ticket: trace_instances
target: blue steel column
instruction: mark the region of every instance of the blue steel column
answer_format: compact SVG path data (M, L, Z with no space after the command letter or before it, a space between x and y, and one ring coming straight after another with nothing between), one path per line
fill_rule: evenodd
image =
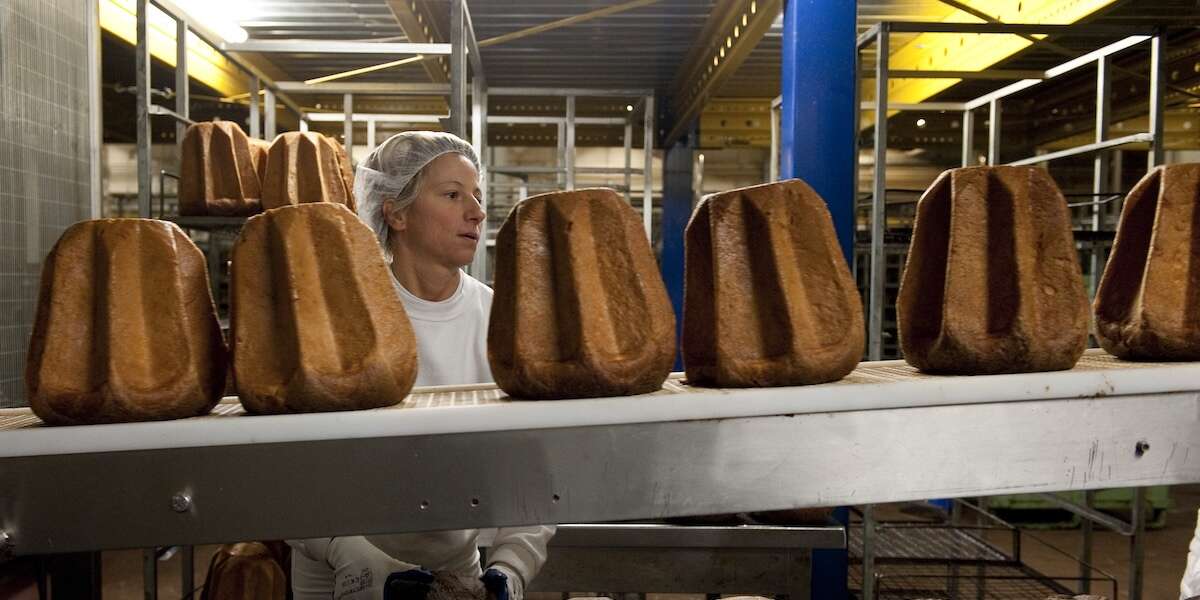
M857 153L856 32L856 0L788 0L785 4L782 41L780 178L802 178L825 200L831 213L838 240L848 264L853 264L855 184ZM812 598L841 600L848 597L847 580L848 560L846 550L815 550L812 557ZM848 518L847 509L839 508L834 516L844 524Z
M856 36L856 2L852 0L789 0L785 5L782 42L780 178L802 178L826 201L832 214L839 241L848 262L852 259L854 226L854 173L857 151L855 147L857 114L855 82Z
M693 183L693 158L697 133L694 123L685 134L669 148L664 149L662 174L663 188L661 222L662 238L661 267L663 279L675 313L677 349L682 327L684 268L684 235L687 223L692 213L694 196ZM681 355L677 352L674 370L683 370Z

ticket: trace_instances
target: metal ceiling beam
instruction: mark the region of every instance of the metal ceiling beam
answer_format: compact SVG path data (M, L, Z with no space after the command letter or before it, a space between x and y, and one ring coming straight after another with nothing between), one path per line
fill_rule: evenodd
M446 39L438 29L435 21L429 17L428 13L421 11L416 3L412 3L408 0L388 0L387 4L400 27L410 41L424 43L431 43L436 39ZM449 84L449 75L447 71L447 63L441 58L437 60L425 60L421 62L432 82L445 84Z
M708 41L694 47L675 76L671 94L672 112L669 130L663 145L668 146L678 139L698 117L711 96L715 94L725 80L736 71L759 43L781 11L783 0L737 0L721 2L710 15L698 39Z
M347 93L377 95L443 95L449 93L450 85L441 83L394 83L372 82L321 83L309 84L301 81L277 81L276 85L280 91L293 93L320 94L342 94Z
M286 53L355 54L402 54L449 55L451 51L450 44L436 43L415 43L405 42L397 43L351 42L328 40L250 40L242 43L225 43L221 46L223 50L241 52Z
M545 23L484 40L479 43L480 47L485 47L505 43L537 34L585 22L593 19L612 15L657 3L662 0L632 0L624 3L614 5L573 16Z

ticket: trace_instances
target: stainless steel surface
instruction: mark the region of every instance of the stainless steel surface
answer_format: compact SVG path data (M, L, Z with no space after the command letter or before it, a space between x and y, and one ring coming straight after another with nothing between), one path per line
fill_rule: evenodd
M711 593L725 592L774 594L785 593L796 599L808 598L809 550L816 548L845 548L845 536L843 527L697 527L648 524L624 524L572 525L560 525L550 544L549 560L530 587L530 591L567 591L583 589L640 592L644 591Z
M270 87L264 88L263 97L264 119L264 139L269 141L274 140L276 133L276 127L277 105L274 91Z
M847 547L844 528L840 526L767 526L751 525L729 526L683 526L645 523L613 524L561 524L549 545L556 549L566 547L671 548L715 548L738 549L747 548L770 549L838 549Z
M975 122L974 111L969 108L964 108L962 112L962 155L961 166L964 167L975 165L976 161L974 153L974 136Z
M44 429L58 453L0 458L0 476L8 485L0 500L0 522L16 533L18 554L94 549L563 522L592 522L948 497L1200 482L1200 449L1194 433L1200 422L1200 394L1192 391L1146 395L1101 391L1164 382L1167 368L1098 369L1090 371L1040 374L1026 388L1005 390L1014 401L854 411L855 399L884 407L880 400L902 398L949 402L967 389L978 395L1004 388L1005 378L917 378L893 362L865 369L846 384L765 390L721 390L719 411L688 413L689 407L704 407L704 393L680 385L651 397L529 404L508 402L487 385L467 390L417 393L399 409L319 415L239 418L236 405L220 407L230 415L163 423ZM111 448L134 431L156 432L157 447L84 453L59 440L77 439L93 429ZM1037 401L1038 393L1075 395L1058 382L1084 374L1100 383L1094 397ZM789 399L770 416L733 418L761 392ZM296 423L310 423L329 437L283 442L270 437ZM188 513L175 513L162 500L187 489L195 502ZM478 430L462 424L456 434L436 427L473 414L481 416ZM811 412L823 387L842 410ZM218 431L244 427L248 443L219 442ZM273 510L247 515L242 499L252 495ZM602 424L627 410L642 411L635 422ZM553 426L555 412L571 415L577 426ZM529 425L505 424L507 414L525 412ZM9 430L2 446L10 450L21 441ZM333 517L318 508L332 504L347 508ZM1139 458L1133 450L1140 439L1153 446ZM192 439L185 429L203 424L204 434ZM386 464L405 464L401 477ZM90 498L83 510L73 499ZM532 429L535 418L549 428ZM922 385L905 394L905 384ZM858 475L843 477L852 465Z
M157 597L157 552L156 548L145 548L143 551L143 596L144 600L155 600Z
M136 84L136 116L138 203L138 217L149 218L151 213L151 165L150 146L152 139L152 133L149 109L151 101L149 96L151 59L148 38L148 0L136 0L136 58L135 62Z
M249 105L249 136L252 138L261 138L260 99L261 81L257 75L252 75L248 77L250 95L248 99Z
M1165 42L1161 34L1155 36L1151 39L1150 70L1149 132L1152 137L1151 148L1148 158L1148 171L1164 163L1164 150L1165 142L1164 138L1163 71L1163 64L1165 52Z
M644 97L643 107L644 115L643 148L644 159L643 174L643 191L642 204L643 220L647 238L653 247L654 239L652 228L652 201L654 180L653 173L653 149L656 137L656 109L655 98L653 94L649 94Z
M10 558L14 546L12 538L6 531L0 530L0 560L6 560Z
M175 113L185 119L190 119L190 80L188 70L187 41L188 37L188 30L187 21L181 17L176 17L176 24L175 104ZM188 124L182 121L177 121L175 129L177 146L182 147L183 138ZM164 192L160 187L160 193Z
M354 129L354 95L346 92L343 96L343 146L351 163L355 163L353 152L354 143L353 139Z
M1131 523L1133 531L1130 541L1130 557L1129 600L1141 600L1143 596L1144 578L1145 532L1145 489L1139 486L1134 488L1133 501L1131 507Z
M449 131L461 138L468 138L467 127L467 51L465 43L466 30L465 19L465 0L449 0L450 14L450 37L452 52L449 58L450 64L450 79L451 91L449 101L450 108Z
M450 88L449 84L431 83L346 82L342 81L308 84L302 81L280 81L276 83L278 90L292 93L337 94L351 93L356 94L383 95L418 95L422 94L441 95L450 93Z
M1151 133L1139 133L1111 139L1104 142L1088 144L1062 150L1038 155L1007 163L1014 166L1036 164L1056 159L1090 153L1136 143L1153 142L1156 137Z
M575 172L576 152L575 148L576 138L576 96L566 96L565 138L565 162L566 190L573 190L575 187Z
M1119 534L1127 536L1132 535L1134 526L1104 512L1087 505L1081 505L1055 494L1045 493L1038 496L1059 507L1083 518L1084 523L1098 523Z
M889 41L890 23L881 23L874 37L878 50L875 87L876 101L874 141L874 173L871 218L871 252L869 297L868 304L868 359L879 360L882 355L885 265L883 248L886 222L886 171L888 138L887 133L887 111L878 109L888 104L888 59L890 51Z
M1095 132L1094 141L1100 143L1105 142L1109 132L1111 107L1110 97L1111 93L1111 57L1102 55L1097 61ZM1105 151L1098 151L1093 160L1093 200L1098 200L1109 188L1110 173L1108 168L1109 156ZM1090 249L1090 274L1089 287L1090 295L1094 297L1105 262L1102 247L1093 242ZM1092 208L1091 223L1093 231L1101 231L1104 227L1103 219L1104 205L1094 204Z
M235 52L318 54L340 54L393 55L401 54L442 55L451 55L451 44L439 43L420 43L402 42L398 43L376 42L363 42L307 39L287 40L250 40L239 43L227 42L220 45L223 50Z

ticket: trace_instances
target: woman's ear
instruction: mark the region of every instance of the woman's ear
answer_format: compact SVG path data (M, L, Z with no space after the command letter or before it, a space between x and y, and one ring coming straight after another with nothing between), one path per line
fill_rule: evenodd
M395 210L396 201L392 200L385 200L383 206L383 212L384 218L390 229L398 231L406 231L406 210Z

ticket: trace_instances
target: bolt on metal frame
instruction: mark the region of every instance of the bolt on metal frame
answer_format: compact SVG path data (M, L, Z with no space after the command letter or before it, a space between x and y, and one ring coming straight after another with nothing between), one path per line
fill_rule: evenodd
M881 359L884 279L884 239L886 207L886 162L888 110L962 110L962 166L973 165L974 110L986 105L989 110L987 164L1030 165L1082 154L1095 154L1093 191L1098 193L1109 178L1104 151L1147 141L1150 145L1148 164L1150 170L1163 163L1163 33L1161 29L1118 26L924 23L904 22L881 22L859 36L857 46L860 65L863 50L873 43L878 47L875 74L875 99L861 108L875 111L874 174L871 210L870 265L868 323L868 359ZM888 102L888 77L946 77L946 72L900 71L889 69L890 32L924 33L929 32L992 34L1047 34L1068 32L1076 34L1123 35L1127 37L1049 69L1041 77L1029 77L964 103L921 103L902 105ZM1001 101L1007 97L1093 63L1097 67L1096 142L1001 164ZM1110 116L1109 90L1111 85L1111 56L1147 41L1150 47L1149 131L1106 140ZM1131 537L1130 599L1142 599L1144 544L1144 489L1135 488L1130 524L1114 530ZM1067 508L1089 520L1096 516L1088 496L1084 506ZM1093 244L1091 256L1093 280L1103 266L1098 249ZM1091 526L1084 530L1084 562L1091 559ZM1101 205L1093 203L1092 224L1095 231L1101 227ZM864 598L871 600L874 592L870 576L864 576ZM864 556L864 563L873 562L874 556ZM870 511L864 513L870 531Z

